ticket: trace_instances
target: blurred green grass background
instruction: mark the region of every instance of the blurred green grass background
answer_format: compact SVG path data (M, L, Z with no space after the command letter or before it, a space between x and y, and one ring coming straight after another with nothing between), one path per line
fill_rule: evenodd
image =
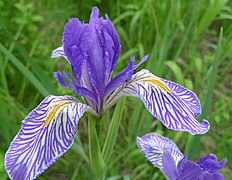
M125 107L113 156L108 167L107 176L109 180L122 179L126 180L135 179L155 179L160 180L164 179L159 170L155 168L148 162L136 146L136 136L140 136L150 132L155 132L168 137L175 141L181 150L187 154L192 160L196 161L202 156L212 153L217 154L219 160L227 157L229 161L222 172L228 179L232 179L232 158L231 154L232 148L232 123L231 119L232 109L232 0L195 0L191 1L177 0L117 0L113 1L99 0L92 1L56 0L28 1L24 0L14 1L0 0L0 121L0 180L8 179L3 164L4 155L11 141L21 127L21 122L30 111L37 106L44 97L49 94L58 95L75 95L72 91L61 87L53 77L52 72L59 70L71 71L69 65L62 58L54 60L50 58L52 50L61 45L61 41L64 25L72 17L78 17L81 21L88 22L90 13L93 6L98 6L103 17L106 12L113 22L120 36L122 48L121 56L116 67L115 74L121 71L128 63L131 56L135 54L138 60L149 52L151 58L139 68L146 68L156 75L176 82L194 91L202 102L203 115L198 119L207 118L212 126L208 133L202 136L193 137L185 132L176 132L166 129L162 124L149 114L140 100L128 97ZM87 116L84 116L79 123L78 134L71 149L42 175L38 179L42 180L65 179L92 179L93 175L90 169L88 157ZM102 125L101 141L104 142L112 115L113 108L105 113ZM220 29L224 30L219 42Z

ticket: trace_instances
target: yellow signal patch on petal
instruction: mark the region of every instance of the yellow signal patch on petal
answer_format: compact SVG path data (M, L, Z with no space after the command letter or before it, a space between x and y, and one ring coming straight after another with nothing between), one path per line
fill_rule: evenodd
M44 123L43 127L47 127L56 114L57 113L58 113L64 109L66 107L68 106L66 105L73 103L73 101L66 101L64 102L60 101L60 103L59 103L54 106L53 106L48 115Z
M163 154L164 153L164 149L162 148L160 148L160 150Z
M164 83L157 79L152 78L150 79L146 79L142 81L145 82L152 83L156 85L157 85L164 90L169 93L171 93L171 91L169 87L164 84Z

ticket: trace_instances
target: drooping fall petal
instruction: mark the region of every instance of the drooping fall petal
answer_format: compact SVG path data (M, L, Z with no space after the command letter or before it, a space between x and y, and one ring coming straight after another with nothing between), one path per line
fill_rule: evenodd
M86 105L81 103L76 99L70 96L48 96L41 102L39 106L32 110L30 114L23 120L21 129L14 139L9 148L6 154L5 159L5 166L10 178L19 180L30 179L34 179L44 171L50 166L61 156L70 148L73 143L76 134L78 122L82 115L87 111L92 111L92 109Z
M201 158L197 163L192 162L194 161L189 160L185 157L183 155L178 148L175 143L171 140L155 133L145 134L143 137L137 137L137 143L140 150L144 153L146 157L154 166L159 168L163 173L168 180L223 180L224 178L223 174L220 174L219 170L220 170L226 165L227 159L225 158L221 161L217 161L216 155L210 154Z
M183 155L175 144L174 142L173 142L169 139L159 135L155 133L151 133L146 135L145 135L142 137L137 137L137 144L139 148L145 155L148 160L156 167L163 169L162 157L164 152L167 151L172 155L173 161L175 162L176 166L183 157L184 159L184 156Z
M192 134L203 134L207 132L209 128L209 123L206 119L200 124L196 119L200 112L201 112L201 108L199 104L199 101L194 93L189 90L169 81L160 78L154 75L147 70L142 70L137 73L133 75L132 79L126 84L116 89L109 98L105 101L105 110L111 106L120 98L124 96L134 96L140 98L151 114L162 122L166 127L170 129L183 131L187 131Z

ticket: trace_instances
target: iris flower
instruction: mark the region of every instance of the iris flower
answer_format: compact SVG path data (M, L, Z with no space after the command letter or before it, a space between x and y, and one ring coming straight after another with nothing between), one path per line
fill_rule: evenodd
M66 72L55 72L54 75L58 82L66 88L71 88L79 96L83 97L86 103L82 103L74 97L68 96L48 96L23 120L21 128L11 144L5 156L5 166L10 178L15 179L34 179L50 166L72 146L75 137L79 120L85 112L89 112L96 116L101 116L104 111L115 104L122 96L134 96L140 98L151 114L162 122L167 128L175 130L187 131L192 134L202 134L208 131L209 127L209 123L205 120L200 124L196 119L201 112L201 107L198 99L194 93L187 89L173 82L159 78L148 71L144 69L134 74L134 70L149 57L145 56L139 63L135 65L135 58L132 57L128 66L120 73L113 78L112 75L120 54L120 41L116 30L107 15L105 19L99 16L99 11L96 7L92 9L89 23L83 23L76 18L71 19L65 26L62 40L63 45L54 50L52 54L52 58L63 56L71 66L72 72L72 76Z
M166 177L167 179L172 180L223 180L224 176L218 172L223 168L228 160L225 157L221 162L217 161L217 157L213 154L210 154L201 158L197 163L195 163L187 159L180 151L174 142L169 139L155 133L151 133L137 138L137 144L141 151L145 154L147 159L156 167L160 169Z

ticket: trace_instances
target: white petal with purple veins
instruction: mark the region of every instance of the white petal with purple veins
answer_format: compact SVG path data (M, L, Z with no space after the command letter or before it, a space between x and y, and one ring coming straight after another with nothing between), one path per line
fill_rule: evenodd
M163 79L161 80L173 91L175 92L176 98L181 98L189 107L190 113L191 111L193 115L196 119L201 113L201 105L198 98L197 97L195 93L182 86L175 83L174 82Z
M205 119L201 124L195 119L201 111L199 101L194 93L189 90L171 82L160 78L154 75L147 70L144 69L133 75L132 79L126 84L116 89L108 99L106 99L104 109L107 109L111 106L120 98L124 96L134 96L140 98L151 114L161 121L167 128L176 130L187 131L193 134L203 134L207 132L209 128L209 123Z
M148 160L156 167L160 168L161 170L163 169L163 165L162 161L163 153L166 152L170 153L176 165L177 166L180 161L181 160L185 157L183 155L180 151L174 142L169 139L159 135L155 133L152 133L145 135L142 137L137 137L137 144L140 149L145 155Z
M66 56L64 51L63 46L61 46L59 47L54 50L53 50L51 58L56 58L62 56L63 57L70 63L68 59L67 60L67 56Z
M86 105L81 103L76 99L70 96L48 96L42 101L40 105L36 108L27 116L23 122L21 129L12 142L9 149L6 154L5 159L5 166L10 178L19 180L30 179L34 179L43 172L51 165L70 148L73 143L76 134L78 122L82 115L87 111L92 111L92 109Z

